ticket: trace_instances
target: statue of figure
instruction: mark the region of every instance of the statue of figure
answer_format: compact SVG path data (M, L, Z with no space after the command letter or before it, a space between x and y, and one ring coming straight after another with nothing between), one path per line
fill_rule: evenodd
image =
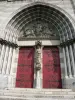
M55 34L53 29L52 31L51 25L50 27L49 23L41 22L35 22L25 27L23 36L27 38L32 38L30 37L35 38L40 37L42 38L45 37L43 38L47 37L45 38L49 37L47 38L54 36L56 36L56 34Z
M26 37L35 36L34 31L33 29L28 29L26 30L25 31L24 36Z
M43 32L43 28L42 24L38 23L37 22L36 31L36 36L41 36Z
M35 43L35 52L36 50L35 55L35 66L36 78L36 88L41 88L41 81L40 77L41 65L41 43L42 42L38 41Z
M37 41L36 44L35 49L36 47L36 55L35 62L35 66L36 70L40 70L41 68L41 61L40 63L41 59L41 42Z

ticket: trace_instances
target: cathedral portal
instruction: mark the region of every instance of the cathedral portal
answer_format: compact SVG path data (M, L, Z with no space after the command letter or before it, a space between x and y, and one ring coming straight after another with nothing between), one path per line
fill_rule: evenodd
M34 3L29 4L31 5L24 6L13 14L13 16L5 28L5 38L8 40L0 40L4 42L1 42L3 46L2 48L1 59L1 61L5 60L4 61L4 63L1 62L1 68L0 71L3 73L8 75L7 77L9 76L8 84L10 84L10 79L14 80L12 83L14 84L14 87L34 88L70 88L70 86L73 86L74 88L75 80L75 42L74 44L75 35L74 22L72 18L63 10L58 7L54 6L54 5L41 2L36 2ZM14 61L15 58L16 60L16 64L13 63ZM15 57L12 57L12 55L15 55ZM8 60L6 60L8 55ZM8 62L8 66L6 62L6 61ZM11 71L14 69L16 71ZM11 65L10 67L12 61L12 68ZM6 46L5 48L5 44L6 42ZM5 55L5 59L4 57L3 55ZM17 52L17 53L15 52L16 50ZM13 86L9 86L12 87L13 87ZM11 49L10 47L11 45ZM11 72L11 76L10 74Z
M58 47L54 46L49 46L51 47L45 47L43 48L41 54L42 52L42 56L40 59L39 52L37 55L38 56L34 56L34 51L35 53L35 55L36 55L36 54L38 51L32 47L21 47L19 50L19 56L18 61L17 72L16 83L16 87L23 88L33 88L34 84L34 69L35 71L36 75L35 73L36 78L35 82L35 87L37 87L36 85L40 85L42 83L38 82L37 84L37 82L40 76L39 77L37 75L41 68L42 74L42 78L43 88L61 88L62 86L61 73L60 64L59 51ZM40 66L41 64L42 62L42 66ZM41 59L42 61L38 60ZM35 69L34 67L35 65ZM40 75L40 73L38 74ZM38 58L39 56L39 59Z

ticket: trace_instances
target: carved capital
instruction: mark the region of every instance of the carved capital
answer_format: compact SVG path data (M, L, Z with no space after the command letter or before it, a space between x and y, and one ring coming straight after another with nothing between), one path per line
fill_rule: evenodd
M36 41L35 44L36 49L40 49L42 45L42 42L40 41Z
M8 46L17 48L18 46L18 45L9 41L5 40L4 41L1 37L0 39L0 43L3 45L4 43L4 45L8 45Z

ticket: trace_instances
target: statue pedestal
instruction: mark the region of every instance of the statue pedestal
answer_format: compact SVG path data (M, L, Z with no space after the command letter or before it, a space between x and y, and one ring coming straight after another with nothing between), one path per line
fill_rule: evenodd
M41 72L37 71L36 80L36 88L40 89L41 87L41 83L40 85L41 81L40 78L40 73Z

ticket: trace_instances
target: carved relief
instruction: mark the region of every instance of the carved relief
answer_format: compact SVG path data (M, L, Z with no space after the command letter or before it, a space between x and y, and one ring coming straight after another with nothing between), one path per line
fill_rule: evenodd
M41 68L41 42L37 41L35 48L36 50L35 55L36 53L35 60L35 66L36 70L40 70Z
M28 38L39 38L37 37L42 38L48 38L53 36L57 36L56 35L53 31L49 24L45 22L34 22L32 23L27 26L25 26L24 30L23 37Z

